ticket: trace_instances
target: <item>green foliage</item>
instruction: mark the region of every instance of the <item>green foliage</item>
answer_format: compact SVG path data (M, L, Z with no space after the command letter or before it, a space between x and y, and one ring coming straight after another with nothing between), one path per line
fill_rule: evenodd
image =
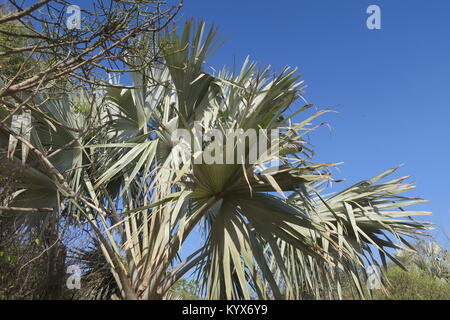
M169 291L168 296L170 299L183 300L196 300L200 299L199 294L199 289L200 287L198 281L194 280L190 280L182 278L173 285Z
M0 25L0 29L4 32L0 34L0 53L9 52L7 55L0 56L0 74L8 78L15 77L18 73L19 75L16 80L23 80L31 71L35 73L39 67L35 60L22 52L13 52L14 49L21 48L31 44L31 42L26 38L17 35L25 35L27 32L24 26L15 22L8 22ZM2 17L2 13L0 13L0 17Z
M415 270L409 271L405 271L396 266L391 266L387 272L387 279L390 283L387 289L389 294L385 295L381 290L376 290L374 297L376 299L403 300L450 300L450 284L442 280L437 279L425 271Z
M437 242L431 241L426 241L422 240L415 243L414 245L415 251L407 250L400 250L396 253L398 258L403 264L411 269L418 270L427 274L435 278L446 282L450 284L450 252L447 250Z
M433 241L423 239L412 244L413 250L409 249L397 250L395 258L406 270L391 262L387 264L387 268L384 273L384 279L385 287L382 289L373 289L371 299L380 300L450 300L450 283L448 275L449 265L449 252L438 243ZM359 299L358 295L354 291L351 284L351 279L344 275L341 284L344 299L348 300ZM365 289L365 296L369 297L370 292ZM338 298L336 294L334 298Z

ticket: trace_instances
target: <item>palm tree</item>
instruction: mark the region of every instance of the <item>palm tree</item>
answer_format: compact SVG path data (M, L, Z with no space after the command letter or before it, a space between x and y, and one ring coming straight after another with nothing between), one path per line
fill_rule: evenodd
M269 68L261 69L247 59L239 72L220 71L213 74L205 71L205 61L218 47L217 29L211 28L206 34L203 22L196 28L188 21L180 35L175 27L157 39L165 59L138 73L130 72L133 87L125 88L117 84L95 92L72 93L55 100L33 95L22 114L9 117L10 106L0 106L0 144L3 156L0 166L14 182L12 196L5 200L3 211L22 215L26 224L37 219L68 217L97 241L119 289L122 299L164 299L172 286L185 275L194 272L201 284L202 295L210 299L281 299L330 298L340 293L339 279L344 276L351 278L359 293L364 296L364 275L357 271L370 264L378 264L377 251L385 264L386 258L395 259L389 251L408 245L407 237L421 236L428 227L427 223L413 220L410 216L428 214L420 211L405 211L402 207L424 202L419 199L398 195L414 187L403 183L406 177L383 182L379 181L396 170L389 170L371 179L363 181L334 195L325 195L331 163L313 163L311 149L303 137L316 128L310 122L329 109L304 117L311 105L296 107L303 95L302 83L294 70L286 68L277 76L272 75ZM269 150L253 159L254 146L246 145L234 163L202 163L198 160L207 149L217 155L238 149L235 140L208 139L200 142L196 137L200 130L225 134L231 129L256 130L259 140L270 145ZM182 260L179 253L187 238L199 229L204 236L189 256ZM182 129L189 133L192 141L174 139L174 133ZM273 149L271 137L260 132L279 132L277 150ZM189 145L199 146L201 152L186 152ZM25 121L31 121L31 130L26 130ZM130 53L129 64L137 63ZM149 39L141 38L143 48Z

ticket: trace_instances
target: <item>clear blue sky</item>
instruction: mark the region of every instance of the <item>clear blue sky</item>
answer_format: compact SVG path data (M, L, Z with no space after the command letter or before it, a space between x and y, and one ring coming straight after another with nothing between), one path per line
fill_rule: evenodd
M450 235L450 171L446 167L450 154L449 144L450 134L450 0L371 1L359 0L291 0L269 1L247 0L234 1L187 0L178 21L193 17L216 25L228 40L208 63L214 67L231 66L235 60L238 67L247 55L264 65L271 64L276 71L287 65L298 67L307 85L305 98L318 108L335 106L339 113L323 117L333 129L323 127L310 136L317 153L316 161L344 162L336 176L348 180L334 187L340 189L362 179L368 178L396 165L404 164L396 176L410 175L418 187L409 193L431 201L415 208L434 212L429 219L440 226L444 226ZM366 27L367 7L373 3L381 7L381 30L370 30Z

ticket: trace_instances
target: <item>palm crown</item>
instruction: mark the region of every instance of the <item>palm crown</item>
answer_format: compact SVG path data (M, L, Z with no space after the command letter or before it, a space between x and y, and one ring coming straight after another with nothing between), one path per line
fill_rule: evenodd
M77 218L77 227L88 229L99 244L123 297L129 299L162 299L178 279L192 271L201 281L204 295L211 299L288 299L332 297L340 294L339 278L350 277L360 294L364 295L365 266L378 263L376 250L385 264L386 256L394 260L388 249L409 245L405 236L419 236L429 227L427 223L415 221L410 216L427 214L419 211L406 211L401 208L423 200L397 195L412 188L403 178L379 182L396 169L356 184L334 195L323 194L330 177L328 170L334 163L312 163L312 152L303 137L315 128L309 123L327 110L302 118L311 105L296 107L302 95L302 85L294 70L286 69L276 76L271 75L268 68L261 70L247 59L239 72L231 73L224 70L213 75L204 70L204 62L217 47L216 29L211 28L206 35L203 23L196 30L190 21L179 35L175 28L158 39L165 60L148 67L145 71L131 74L133 88L125 89L117 85L92 93L83 92L55 100L35 96L26 111L7 120L15 130L0 127L0 145L3 152L2 171L11 175L11 196L3 200L10 208L52 208L52 212L28 213L19 209L10 212L21 217L26 225L50 217L57 220L63 215ZM212 130L224 134L231 129L253 130L270 145L270 136L260 133L279 130L277 156L270 152L259 154L250 162L254 146L246 145L235 163L208 163L196 161L203 153L186 152L187 145L173 138L177 129L187 130L193 138L188 145L200 144L200 151L211 150L218 153L236 149L236 141L213 139L195 140L196 132ZM184 261L179 256L181 247L197 227L205 236ZM3 120L7 115L0 107L0 116ZM27 122L31 123L31 130L26 130Z

